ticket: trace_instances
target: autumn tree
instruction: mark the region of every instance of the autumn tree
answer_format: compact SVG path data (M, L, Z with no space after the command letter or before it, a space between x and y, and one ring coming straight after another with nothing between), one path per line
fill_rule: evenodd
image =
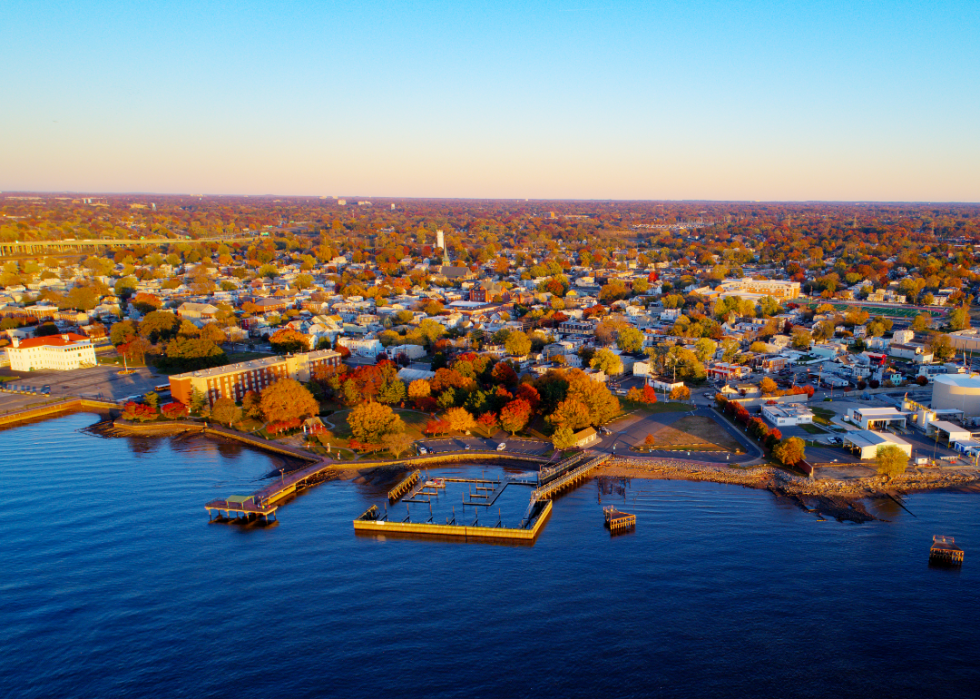
M513 435L522 430L527 424L532 413L530 404L526 400L517 398L511 401L502 408L500 412L500 422L502 427Z
M531 340L523 331L514 331L509 334L504 343L504 347L508 354L519 357L527 355L531 350Z
M220 424L231 425L241 421L242 411L231 398L222 396L216 400L211 409L211 418Z
M567 427L573 431L579 430L587 426L591 423L591 417L588 407L581 401L575 398L570 398L559 403L555 410L546 419L553 427Z
M260 403L262 414L267 422L283 422L315 416L319 413L319 405L311 393L299 382L290 378L285 378L279 380L262 390Z
M400 433L390 433L383 436L380 443L397 459L412 446L413 440L408 434L402 432Z
M805 444L802 439L795 437L790 437L779 442L772 450L773 455L781 464L791 466L803 461L805 457Z
M447 410L445 414L445 418L449 423L453 431L460 432L469 432L476 426L476 422L472 415L464 408L460 407L454 407Z
M347 421L354 439L365 444L379 444L385 436L404 432L405 425L401 418L395 413L390 406L373 401L366 401L354 407L348 416Z
M309 336L287 327L284 327L277 330L269 339L270 344L275 352L279 354L288 354L305 351L309 348Z
M762 394L766 396L774 394L778 389L776 382L772 379L768 377L764 377L760 382L759 386Z
M689 387L682 385L672 387L670 394L670 399L677 401L683 401L690 400L691 393Z

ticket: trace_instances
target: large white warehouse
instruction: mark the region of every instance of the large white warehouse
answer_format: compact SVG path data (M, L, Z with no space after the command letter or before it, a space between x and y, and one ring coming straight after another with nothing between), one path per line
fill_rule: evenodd
M980 415L980 375L948 374L936 376L932 385L933 390L931 408L935 410L951 409L962 411L964 416L974 417Z

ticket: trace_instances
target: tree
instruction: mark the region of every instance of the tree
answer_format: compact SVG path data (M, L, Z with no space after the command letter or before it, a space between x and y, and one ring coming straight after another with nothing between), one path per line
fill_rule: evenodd
M617 347L624 352L631 353L637 352L642 349L644 342L644 336L642 332L635 328L631 327L624 327L619 332L616 341Z
M965 307L959 307L952 310L949 315L949 321L950 329L954 331L963 330L970 327L969 309Z
M672 387L670 394L670 399L681 401L690 399L690 389L683 385Z
M557 428L552 436L552 442L555 449L559 451L571 448L575 445L575 433L570 427L563 425Z
M778 387L775 381L768 377L764 377L760 382L759 386L761 391L763 395L772 395L777 391Z
M608 349L604 348L597 351L593 356L589 364L591 368L602 371L608 375L617 375L623 372L623 365L620 357Z
M129 341L137 335L137 329L136 324L129 320L123 320L112 324L110 331L110 341L117 347Z
M940 333L933 333L928 340L927 345L937 359L941 361L949 361L955 354L955 350L948 335Z
M773 449L772 454L781 464L791 466L803 461L805 457L805 444L802 439L795 437L790 437L779 442Z
M417 379L412 381L408 386L407 393L408 398L414 401L420 399L429 397L431 394L431 387L429 381L422 379Z
M246 417L254 419L261 419L262 415L261 401L261 397L259 393L255 391L247 391L243 397L242 402L242 407Z
M403 432L401 433L391 433L387 434L382 438L381 443L395 458L399 458L413 443L412 438L407 434Z
M620 402L609 390L605 384L593 380L583 372L579 370L572 370L567 373L568 386L567 398L577 399L588 408L590 425L596 426L606 423L620 412Z
M144 337L153 343L172 338L177 334L179 327L179 320L174 313L167 311L154 311L149 313L140 321L138 329L140 335Z
M454 407L447 410L445 414L445 418L449 423L453 431L462 432L469 432L476 426L476 422L472 415L464 408L460 407Z
M481 414L477 420L477 425L487 436L491 435L496 431L498 424L497 414L490 412L486 412Z
M924 332L932 326L932 316L928 313L919 313L913 320L909 328L915 332Z
M204 414L205 412L210 413L209 405L205 394L196 388L192 388L190 396L190 403L189 408L192 413L198 415Z
M716 354L718 345L713 339L702 337L695 341L695 354L700 362L705 362L713 358Z
M222 396L216 400L211 410L211 415L212 419L221 424L229 426L241 421L242 411L231 398Z
M144 395L144 403L149 406L155 411L158 409L159 401L159 396L155 391L150 391Z
M504 347L508 354L519 357L527 355L531 350L531 340L523 331L514 331L509 334L504 343Z
M907 468L908 458L904 451L895 445L886 445L879 448L875 458L877 471L881 475L890 478L903 474Z
M591 424L591 417L588 407L582 402L575 398L570 398L563 401L558 405L553 413L547 417L547 421L555 427L566 427L574 431L579 430Z
M513 435L524 428L527 424L532 413L530 403L526 400L518 398L507 403L500 411L500 422L503 428L508 431Z
M309 348L309 336L286 327L277 330L269 339L270 344L275 352L282 354L288 354L305 351Z
M266 421L273 422L284 422L295 419L301 419L314 416L319 413L319 404L307 388L297 381L290 378L284 378L279 380L262 390L261 395L261 410Z
M808 349L812 341L811 333L805 329L801 328L795 328L792 334L792 346L797 349Z
M348 416L347 421L354 439L360 442L370 444L379 444L385 436L404 432L405 426L401 418L393 411L391 407L374 401L367 401L355 406Z

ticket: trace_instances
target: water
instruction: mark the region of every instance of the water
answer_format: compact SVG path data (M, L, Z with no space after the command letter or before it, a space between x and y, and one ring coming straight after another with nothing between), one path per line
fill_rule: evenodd
M621 494L602 498L638 515L637 532L612 538L604 529L594 481L557 501L543 534L531 548L356 537L352 517L383 500L381 488L341 481L318 485L281 510L281 525L263 529L208 524L203 504L216 496L251 492L276 461L265 454L200 438L102 439L75 431L95 421L92 415L78 414L0 432L0 553L6 574L0 581L0 695L7 697L212 697L400 697L793 696L864 695L972 697L980 695L979 496L937 493L908 497L910 515L893 506L879 513L893 521L858 525L823 522L768 493L717 484L636 480ZM932 569L925 562L933 533L953 534L968 552L963 570Z

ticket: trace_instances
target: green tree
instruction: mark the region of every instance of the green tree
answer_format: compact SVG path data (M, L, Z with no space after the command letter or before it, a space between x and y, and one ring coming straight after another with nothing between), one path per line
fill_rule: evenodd
M695 341L695 354L700 362L705 362L713 358L717 350L718 345L715 341L709 338L700 338Z
M113 324L110 329L110 341L117 347L133 339L137 334L137 328L134 322L126 319Z
M589 364L591 368L602 371L608 375L617 375L623 372L623 365L620 357L608 349L603 348L597 351L593 356Z
M878 448L875 459L877 471L880 475L890 478L903 474L907 468L908 458L904 451L895 445L886 445Z
M174 313L167 311L153 311L145 316L139 323L139 334L147 339L151 342L155 343L161 340L168 339L176 335L179 327L179 320Z
M635 328L631 327L624 327L619 332L616 341L617 346L624 352L633 353L641 350L644 343L644 336L642 332Z
M555 449L560 451L573 447L575 443L575 434L573 430L567 426L563 425L556 429L552 436L552 443Z
M950 329L954 331L963 330L970 327L970 321L969 312L966 307L959 307L952 310L949 315L949 321Z

